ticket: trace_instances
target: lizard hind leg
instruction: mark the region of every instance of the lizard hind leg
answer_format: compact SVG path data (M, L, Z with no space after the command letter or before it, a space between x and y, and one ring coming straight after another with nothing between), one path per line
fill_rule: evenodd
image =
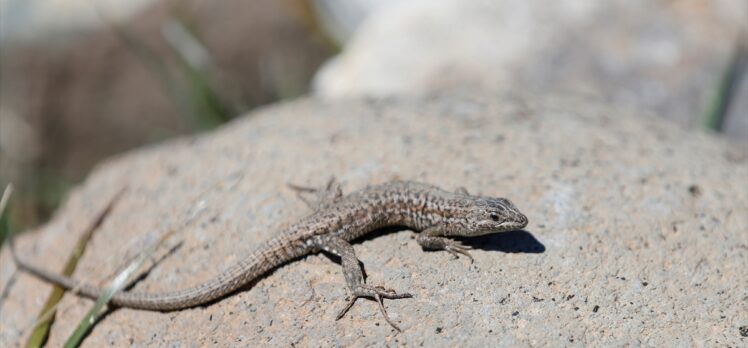
M294 184L288 183L288 186L297 193L297 197L300 199L311 208L316 211L320 210L337 202L343 195L341 187L333 175L324 187L320 188L315 188L300 186ZM310 194L314 196L314 199L310 200L303 194Z
M336 320L340 320L353 305L354 305L358 298L369 298L377 301L380 310L385 320L389 324L399 332L402 330L389 318L383 304L383 299L399 299L413 297L408 293L397 293L396 291L379 286L372 286L364 282L363 274L353 248L351 244L341 238L333 237L328 237L317 241L318 246L324 250L340 257L344 274L351 296L346 305L336 316Z

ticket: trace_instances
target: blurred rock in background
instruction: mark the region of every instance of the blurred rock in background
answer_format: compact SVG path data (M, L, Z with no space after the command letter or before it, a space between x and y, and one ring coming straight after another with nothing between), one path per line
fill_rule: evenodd
M397 2L371 10L340 55L325 65L315 78L315 94L327 98L370 96L399 96L460 88L522 90L543 94L558 92L591 94L629 108L645 108L688 127L707 127L723 130L743 147L748 146L748 112L744 106L748 90L737 91L737 82L746 80L745 59L733 59L747 39L748 3L742 0L698 1L661 1L639 0L554 2L518 0L485 1L477 0L421 0Z
M207 2L190 0L168 1L53 1L1 0L0 5L0 59L0 183L14 181L19 188L12 213L15 226L34 225L47 217L70 186L81 179L99 161L118 152L170 137L213 127L260 105L304 94L317 67L336 49L315 30L311 4L304 1L251 1L223 0Z

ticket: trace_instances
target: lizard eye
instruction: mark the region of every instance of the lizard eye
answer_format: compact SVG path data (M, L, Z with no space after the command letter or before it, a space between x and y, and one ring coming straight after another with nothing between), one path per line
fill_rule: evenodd
M499 220L499 216L495 214L490 214L490 218L494 221L498 222Z

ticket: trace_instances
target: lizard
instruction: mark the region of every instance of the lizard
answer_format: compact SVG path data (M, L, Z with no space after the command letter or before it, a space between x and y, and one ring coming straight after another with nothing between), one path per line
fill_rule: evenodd
M344 308L338 313L336 320L341 319L360 297L376 300L385 320L396 330L401 330L389 317L383 305L383 299L399 299L413 297L408 293L400 293L384 287L367 284L351 241L384 227L401 226L419 232L417 241L425 250L445 250L457 258L461 255L473 260L469 252L471 248L449 237L468 237L523 229L529 221L509 199L472 195L463 188L450 192L429 184L407 181L393 181L368 187L344 196L339 183L333 178L323 188L310 188L288 184L306 204L313 208L313 212L267 241L247 256L210 280L186 289L160 293L122 291L115 294L109 303L121 307L158 311L174 311L204 305L223 298L275 268L303 256L324 251L339 257L350 297ZM19 268L83 297L96 299L104 289L88 284L82 284L72 278L52 272L20 258L14 250L12 238L9 243L15 261ZM316 203L306 199L303 194L315 194Z

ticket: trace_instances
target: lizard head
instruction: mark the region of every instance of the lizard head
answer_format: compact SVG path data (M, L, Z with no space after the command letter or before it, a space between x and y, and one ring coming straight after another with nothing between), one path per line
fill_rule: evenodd
M506 199L502 198L480 197L475 197L469 209L468 216L468 226L466 226L471 235L479 235L518 230L523 228L527 225L528 221L527 217L516 208L513 203Z

